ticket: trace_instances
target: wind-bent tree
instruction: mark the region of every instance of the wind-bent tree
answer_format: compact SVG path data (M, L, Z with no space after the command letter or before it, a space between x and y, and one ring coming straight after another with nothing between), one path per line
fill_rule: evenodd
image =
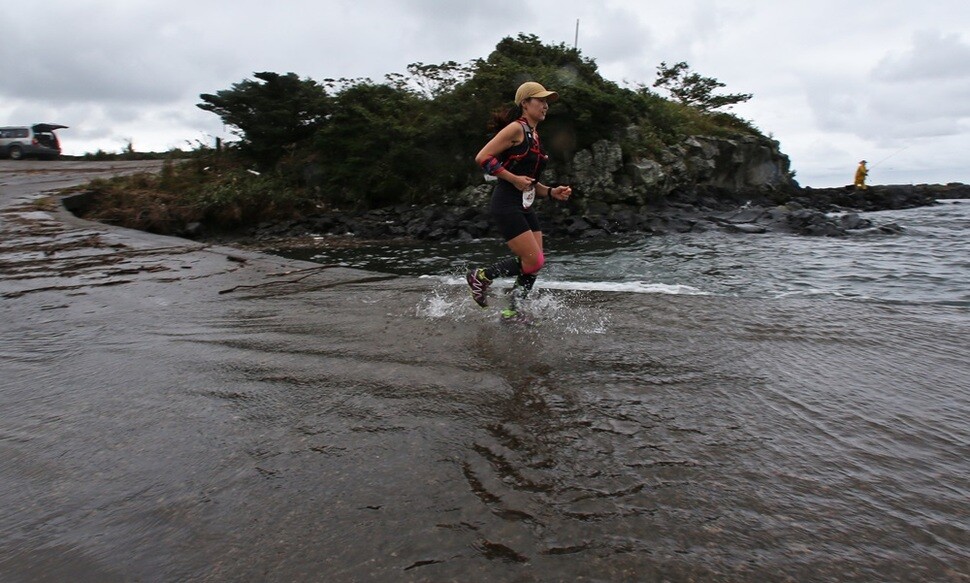
M271 72L254 73L255 80L246 80L233 84L231 89L219 91L215 94L201 94L202 103L196 104L199 108L217 114L233 133L241 138L240 149L263 167L271 167L289 150L313 137L325 120L329 112L329 98L324 87L310 79L300 79L294 72L283 75Z
M691 71L687 63L682 61L670 66L664 61L658 67L657 79L652 86L666 89L673 98L683 104L695 107L705 112L711 112L717 109L745 102L752 98L752 94L741 93L722 95L715 95L713 91L727 86L714 78L702 76L695 72Z
M389 85L398 89L406 91L411 91L427 99L434 99L453 91L456 86L468 79L471 75L470 67L453 61L449 61L438 65L434 64L414 63L407 65L408 75L398 74L387 74L385 77Z

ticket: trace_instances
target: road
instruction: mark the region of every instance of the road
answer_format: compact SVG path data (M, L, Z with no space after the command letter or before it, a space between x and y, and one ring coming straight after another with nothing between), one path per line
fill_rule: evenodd
M323 573L353 573L358 580L393 579L424 558L434 540L416 541L414 531L435 528L423 520L403 520L429 487L421 466L434 463L439 454L427 449L415 419L404 424L368 412L367 396L353 393L353 386L420 389L457 377L449 363L426 367L429 341L438 352L450 333L413 314L429 284L344 269L336 269L86 222L65 213L51 193L96 177L158 168L155 163L14 162L0 161L0 366L0 581L314 580ZM375 539L374 526L382 520L389 526Z
M548 423L545 398L532 394L533 382L569 359L570 344L583 343L583 334L560 334L554 347L536 333L505 329L496 318L473 307L465 290L427 280L336 268L93 223L76 218L59 205L57 190L82 185L94 177L156 169L158 163L0 162L0 494L0 581L13 583L41 581L362 581L507 580L550 570L606 573L603 566L571 551L567 533L538 524L521 505L531 504L513 492L504 500L502 481L534 470L502 465L500 451L515 435L495 436L526 411Z

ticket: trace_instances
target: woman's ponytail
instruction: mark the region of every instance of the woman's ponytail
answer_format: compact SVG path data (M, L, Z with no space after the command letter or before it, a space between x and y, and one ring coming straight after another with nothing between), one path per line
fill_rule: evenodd
M497 110L492 112L487 128L489 132L496 133L509 124L519 119L523 115L523 111L521 105L517 104L509 108Z

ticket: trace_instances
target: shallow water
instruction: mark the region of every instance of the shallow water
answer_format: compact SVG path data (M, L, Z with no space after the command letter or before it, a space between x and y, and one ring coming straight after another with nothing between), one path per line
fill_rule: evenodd
M844 262L863 255L865 241L790 240L799 251L830 243L846 251L842 261L820 252L815 260L840 273L821 273L804 259L769 257L768 240L711 234L717 244L683 238L630 244L618 251L580 247L557 253L529 305L539 325L523 328L501 323L496 311L475 308L458 278L460 263L479 259L423 250L404 262L426 261L422 278L326 270L268 277L237 289L250 269L218 276L195 275L191 256L173 268L193 277L173 280L168 272L122 284L0 298L0 366L0 574L5 581L65 580L84 581L507 581L966 581L970 573L970 358L970 315L955 289L916 290L883 274L953 269L964 278L958 259L917 268L878 253L867 259L865 279ZM653 258L651 270L615 278L579 276L595 256ZM773 272L788 262L803 280ZM71 277L82 280L98 269L79 266ZM898 244L900 239L873 238L875 246Z
M545 556L579 554L653 576L745 579L962 580L968 576L970 441L970 241L970 205L948 201L939 207L867 214L877 225L895 221L906 229L902 236L871 233L843 239L703 233L606 244L549 241L552 257L528 309L541 323L526 339L483 341L477 350L508 378L513 392L506 416L477 437L462 469L473 489L499 516L510 512L501 501L511 496L526 506L513 511L534 535L535 552ZM420 317L468 326L476 335L482 322L467 310L461 275L465 266L501 256L501 246L480 242L476 246L442 245L317 253L314 259L391 272L429 275L437 287L416 312ZM560 344L574 345L564 357L546 356L547 349Z
M719 231L652 237L629 237L607 241L571 241L549 238L546 245L547 262L538 285L556 289L574 288L669 293L700 293L734 297L773 298L794 295L820 295L849 299L911 303L938 303L970 307L970 201L944 201L939 206L862 214L876 225L895 223L905 228L904 234L896 236L864 231L847 238L808 237L772 234L730 234ZM405 275L461 275L468 264L483 264L504 256L506 250L500 241L482 241L469 244L365 245L357 248L280 250L281 255Z

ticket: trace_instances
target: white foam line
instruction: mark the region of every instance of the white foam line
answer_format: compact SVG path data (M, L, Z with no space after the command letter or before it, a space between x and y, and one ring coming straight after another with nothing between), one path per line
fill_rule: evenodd
M550 289L576 291L618 292L631 293L685 295L710 295L709 293L690 286L678 284L647 283L639 281L619 282L589 282L541 280L536 289ZM467 285L463 279L451 276L425 276L420 277L437 279L449 285Z
M708 293L691 286L679 284L646 283L641 281L625 282L567 282L547 281L542 283L540 287L550 289L615 292L648 293L670 294L677 295L709 295Z

